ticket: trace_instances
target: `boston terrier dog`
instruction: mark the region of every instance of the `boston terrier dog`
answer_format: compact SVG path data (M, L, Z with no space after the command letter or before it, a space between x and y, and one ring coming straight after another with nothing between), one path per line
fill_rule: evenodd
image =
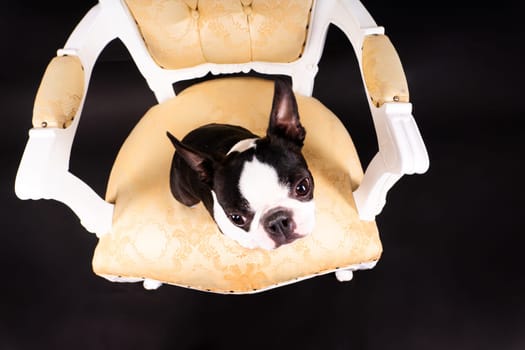
M209 124L193 130L180 141L168 132L166 133L176 149L172 162L170 176L171 192L177 200L187 206L193 206L202 201L223 234L235 240L244 247L252 249L257 248L271 250L305 236L313 231L315 220L315 207L313 198L314 181L301 152L306 132L299 119L297 103L292 90L288 84L276 79L272 106L266 136L262 138L239 126L220 124Z

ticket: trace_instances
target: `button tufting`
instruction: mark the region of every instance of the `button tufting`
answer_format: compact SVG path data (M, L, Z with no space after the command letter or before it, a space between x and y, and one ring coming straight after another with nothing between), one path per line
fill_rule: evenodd
M246 14L244 15L250 16L252 13L252 0L241 0L242 8L243 6L243 12Z
M198 4L198 0L184 0L184 1L189 8L195 10L197 8Z
M198 10L191 10L191 16L196 20L198 19L200 15L199 14Z
M245 15L250 16L252 13L252 7L250 6L243 6L243 10L245 14Z

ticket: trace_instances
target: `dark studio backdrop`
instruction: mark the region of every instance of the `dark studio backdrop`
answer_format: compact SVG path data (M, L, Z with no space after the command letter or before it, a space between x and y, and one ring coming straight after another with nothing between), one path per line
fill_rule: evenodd
M31 123L33 100L46 65L94 1L51 2L3 0L0 5L0 30L2 37L0 80L0 104L2 120L0 190L1 195L0 292L0 349L243 349L276 348L335 349L525 349L525 285L523 255L523 139L523 35L518 4L504 1L485 5L475 2L443 1L437 2L363 1L379 25L384 25L402 60L408 80L416 119L430 153L431 167L426 175L406 176L389 193L387 205L377 219L385 252L375 269L356 273L351 283L338 283L332 274L252 296L221 296L166 285L155 291L146 291L138 284L114 284L92 274L90 263L97 239L83 229L75 215L62 204L52 201L20 201L14 195L14 178ZM122 142L143 113L156 102L122 45L114 42L102 55L95 68L82 119L72 153L71 169L103 195L111 166ZM353 52L340 31L331 28L313 95L340 116L351 133L365 165L376 150L375 138Z

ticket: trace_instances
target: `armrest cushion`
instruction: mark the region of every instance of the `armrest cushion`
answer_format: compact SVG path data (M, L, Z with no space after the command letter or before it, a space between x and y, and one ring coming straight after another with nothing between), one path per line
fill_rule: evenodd
M79 58L75 56L57 56L51 60L45 72L36 96L33 111L33 125L35 128L44 127L52 127L65 128L69 126L74 118L78 110L84 94L84 71Z
M379 107L386 102L409 102L409 94L407 81L398 55L389 38L385 35L370 35L364 38L362 54L362 66L365 83L368 92L374 104Z
M285 2L276 0L226 0L220 1L162 0L158 1L126 0L129 9L136 22L151 55L158 65L164 68L171 69L185 68L205 63L244 63L252 61L281 62L291 62L297 60L303 51L312 4L311 0L290 0Z
M267 127L273 92L273 82L252 78L224 78L195 85L185 90L176 97L154 107L145 115L128 137L120 151L111 173L106 199L115 204L112 232L100 238L93 259L93 269L97 274L113 280L136 280L145 278L187 287L223 293L243 293L263 290L347 267L359 268L369 266L379 259L382 249L375 221L364 222L359 219L351 193L358 186L363 174L355 148L345 128L338 118L316 99L299 95L297 99L301 120L307 131L304 153L315 180L316 230L309 236L273 251L249 250L221 234L201 203L194 208L187 208L174 199L169 188L169 172L174 150L166 135L166 129L180 138L195 127L213 122L241 125L260 135L264 134Z

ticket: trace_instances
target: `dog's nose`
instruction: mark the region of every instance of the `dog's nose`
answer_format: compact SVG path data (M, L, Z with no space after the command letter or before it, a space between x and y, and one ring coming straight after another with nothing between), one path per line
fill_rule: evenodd
M294 221L292 217L292 213L288 210L282 209L276 209L265 215L264 221L264 225L265 229L270 236L272 240L274 240L277 246L287 243L289 243L298 238L294 233L296 226Z

